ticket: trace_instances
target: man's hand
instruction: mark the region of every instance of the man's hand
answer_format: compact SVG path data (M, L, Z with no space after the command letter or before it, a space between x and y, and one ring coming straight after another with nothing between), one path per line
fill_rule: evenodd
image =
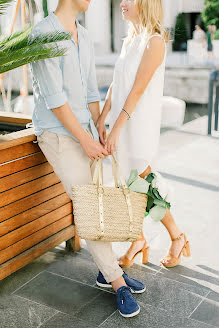
M87 136L81 140L80 139L80 143L84 151L88 157L92 160L100 158L104 158L104 157L108 156L108 151L98 142L94 140L87 134Z
M100 116L97 122L97 125L96 126L99 134L99 138L102 145L105 146L106 142L106 130L105 123L101 116Z

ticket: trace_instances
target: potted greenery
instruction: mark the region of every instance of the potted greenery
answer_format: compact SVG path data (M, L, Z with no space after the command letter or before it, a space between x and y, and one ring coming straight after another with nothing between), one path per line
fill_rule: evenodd
M186 26L185 21L185 17L183 13L180 13L176 18L175 30L174 34L173 49L175 51L186 51L187 49L187 45L188 35Z

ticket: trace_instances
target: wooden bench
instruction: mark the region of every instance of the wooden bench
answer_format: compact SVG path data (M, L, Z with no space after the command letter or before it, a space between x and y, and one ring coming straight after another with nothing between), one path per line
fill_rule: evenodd
M37 143L32 129L28 129L6 135L0 137L0 280L21 268L36 258L65 241L67 249L76 251L80 249L80 240L77 235L74 223L72 209L72 202L65 192L64 187L41 151Z

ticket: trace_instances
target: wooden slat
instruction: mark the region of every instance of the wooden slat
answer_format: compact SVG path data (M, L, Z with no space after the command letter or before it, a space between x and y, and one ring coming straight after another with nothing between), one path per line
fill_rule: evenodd
M27 157L23 158L24 159L19 159L10 163L0 165L0 178L4 177L11 174L15 173L28 168L33 167L40 164L47 162L47 161L43 153L41 151L40 153L32 154Z
M57 246L63 242L73 237L74 235L74 227L75 226L71 225L43 241L27 250L1 265L0 266L0 280L1 280L8 276L19 269L23 267L38 257Z
M29 182L51 173L53 172L53 168L48 162L22 171L6 177L0 179L0 193L16 187L19 185L21 185Z
M68 226L72 225L73 227L72 221L73 223L73 218L72 214L69 215L59 220L40 230L34 233L20 241L3 250L0 251L0 264L1 264L21 253L40 242L46 239L52 235L65 228Z
M12 160L20 158L30 154L36 153L41 151L38 145L39 144L31 143L33 142L29 142L24 144L23 144L9 148L3 149L5 150L0 150L0 164L11 161Z
M32 120L32 119L31 115L26 114L22 113L18 113L10 112L0 111L0 122L9 123L19 124L22 125L26 126L26 124L31 122Z
M27 129L11 133L4 135L0 135L0 151L6 149L8 149L12 147L28 143L34 141L38 140L37 139L33 132L33 131L32 127L31 129Z
M0 236L7 234L11 231L16 229L40 217L45 215L62 206L66 204L70 204L71 206L71 213L72 211L72 204L71 200L66 193L64 193L43 203L26 211L11 218L0 223Z
M14 203L8 205L4 207L0 208L0 222L1 222L34 207L65 192L65 190L61 182L57 184L39 192L29 196Z
M61 182L60 181L56 174L54 172L45 176L17 187L4 192L0 194L0 207L2 207L23 198L35 193L39 191L47 188L59 182Z
M70 214L72 214L72 207L70 203L69 203L35 220L7 234L2 237L0 237L0 250L2 250L19 241L34 233L35 232L40 230L58 220Z

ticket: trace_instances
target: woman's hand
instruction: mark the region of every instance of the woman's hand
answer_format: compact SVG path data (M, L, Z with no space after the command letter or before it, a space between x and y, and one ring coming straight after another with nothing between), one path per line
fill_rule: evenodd
M100 116L98 120L96 125L98 133L99 133L99 137L101 144L105 146L106 142L106 130L105 123L101 116Z
M107 153L112 154L117 151L118 142L120 133L120 130L118 129L113 128L110 134L107 139L105 146L105 149L109 152Z

